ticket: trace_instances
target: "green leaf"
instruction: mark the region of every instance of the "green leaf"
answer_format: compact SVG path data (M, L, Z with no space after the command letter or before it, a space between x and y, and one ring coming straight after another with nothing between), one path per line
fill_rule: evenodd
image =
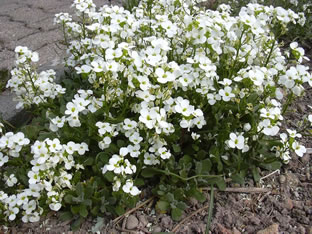
M82 223L84 219L81 217L80 217L72 223L71 226L72 231L74 231L74 232L79 230Z
M206 151L202 150L200 150L197 154L197 158L200 160L202 160L206 158L208 153Z
M134 185L137 186L143 186L145 184L143 179L141 178L136 178L134 182Z
M97 216L99 211L99 206L94 206L91 211L91 213L93 216Z
M75 206L71 206L71 212L74 214L78 214L80 210L80 206L79 205L77 206L76 204Z
M88 157L83 163L84 166L91 166L93 164L94 160L94 158L92 157Z
M231 177L233 181L234 182L242 185L243 183L244 185L245 180L244 179L244 175L243 177L240 173L236 173L231 176Z
M125 209L121 206L120 205L116 207L115 206L115 210L116 214L120 216L121 215L125 213Z
M182 210L178 208L173 208L171 211L171 215L173 220L175 221L179 221L181 218L182 214Z
M73 196L71 194L67 194L64 198L64 201L69 204L71 204L73 201Z
M126 145L125 141L119 139L118 141L117 139L117 144L118 148L124 147Z
M216 182L217 187L222 191L224 191L226 188L226 184L223 178L219 178Z
M70 211L65 211L67 212L61 212L59 218L62 222L67 221L71 219L72 219L73 215L72 214Z
M181 201L179 201L176 206L178 208L182 210L185 210L187 207L186 203L185 203Z
M111 171L107 171L104 175L104 176L109 182L113 182L114 180L114 178L115 174Z
M149 178L153 177L158 173L154 170L152 169L154 168L148 167L146 168L145 168L141 171L141 175L145 178Z
M55 133L51 132L42 132L39 134L39 138L38 136L37 140L42 141L43 141L48 138L51 139L57 138L57 135Z
M262 163L259 165L260 167L265 169L268 170L276 170L281 168L282 164L280 161L272 161L274 162L266 163Z
M199 146L195 145L197 144L192 144L192 147L196 152L199 151Z
M88 215L88 211L86 206L85 205L81 205L80 208L79 212L80 216L84 217L85 219Z
M174 195L171 193L167 193L166 196L165 195L167 201L170 202L174 202L175 200Z
M181 151L181 147L177 144L176 144L171 147L173 147L173 151L176 153L180 153Z
M193 197L199 201L202 202L204 202L206 199L205 195L202 193L196 188L193 188L189 190L189 193L188 191L189 196Z
M170 204L166 201L159 200L156 204L156 208L159 212L160 210L160 213L166 213L168 211Z
M212 164L211 166L211 161L209 159L205 159L205 160L195 162L196 167L195 172L196 170L196 174L209 174Z
M251 170L252 172L253 177L255 181L255 182L259 182L261 177L260 176L258 168L254 166Z
M84 189L82 183L81 182L77 184L75 188L75 190L78 196L83 196L84 194Z
M96 157L96 162L100 161L99 160L105 164L108 163L109 159L109 155L107 153L101 152L97 154Z
M76 171L72 180L72 184L75 184L79 182L80 181L82 180L80 180L81 176L81 171Z
M24 133L26 137L30 139L34 139L37 138L38 135L40 130L44 129L43 128L38 126L29 125L22 127L22 132Z

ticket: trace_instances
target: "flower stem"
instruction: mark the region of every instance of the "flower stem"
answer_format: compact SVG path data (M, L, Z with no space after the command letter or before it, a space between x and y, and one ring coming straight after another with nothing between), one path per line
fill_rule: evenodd
M205 234L209 234L210 227L211 225L212 215L214 203L214 186L212 185L211 184L210 200L209 208L208 213L207 223L206 228Z
M182 177L176 174L169 171L167 171L155 168L151 168L155 171L160 172L164 174L173 176L178 178L184 181L186 181L194 179L199 177L212 178L217 178L222 176L224 175L197 175L185 178L186 177Z

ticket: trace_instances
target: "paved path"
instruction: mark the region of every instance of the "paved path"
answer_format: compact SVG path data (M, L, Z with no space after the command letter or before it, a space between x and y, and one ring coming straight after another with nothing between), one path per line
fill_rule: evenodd
M0 70L5 69L11 69L14 65L14 50L17 45L26 46L32 50L39 52L40 59L39 66L56 66L62 63L64 55L64 50L61 49L59 42L62 38L61 32L59 31L58 26L53 24L54 15L57 13L64 12L73 13L73 9L70 7L74 0L0 0ZM108 3L108 0L94 0L94 2L98 7Z
M42 69L61 67L65 54L65 50L59 42L63 39L62 34L57 25L53 24L54 17L55 13L66 12L73 14L73 10L71 7L73 0L0 0L0 70L12 69L15 65L15 55L14 50L16 46L26 46L31 50L39 52L40 59L38 67ZM25 113L21 110L16 110L15 107L17 103L13 101L14 95L7 90L0 94L0 116L14 124L20 124L25 118ZM110 2L107 0L92 0L99 7ZM122 0L111 0L112 4L120 4Z

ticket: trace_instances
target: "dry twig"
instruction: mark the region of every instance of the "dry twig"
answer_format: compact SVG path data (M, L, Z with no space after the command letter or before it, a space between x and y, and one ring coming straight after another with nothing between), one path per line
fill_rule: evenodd
M244 187L240 188L227 188L224 190L217 190L216 188L216 191L223 192L227 192L244 193L266 193L271 192L271 194L279 194L275 191L271 191L273 190L266 188L248 187ZM210 191L211 188L209 187L205 188L201 188L203 189L201 190Z
M273 175L278 172L278 175L280 173L280 169L278 169L272 172L267 175L260 178L260 182L264 180L263 179L267 178Z
M135 208L131 209L130 210L126 212L122 215L118 217L113 220L113 223L116 224L122 219L126 216L127 216L137 210L142 207L146 204L153 200L155 198L153 197L150 198L137 206Z

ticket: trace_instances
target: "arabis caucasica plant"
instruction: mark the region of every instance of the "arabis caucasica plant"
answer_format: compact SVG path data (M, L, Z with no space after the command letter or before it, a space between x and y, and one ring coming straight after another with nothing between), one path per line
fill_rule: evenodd
M252 4L242 8L238 16L232 18L229 6L221 4L216 12L197 7L195 0L164 0L158 1L144 0L130 11L118 6L103 6L97 10L91 0L75 0L73 6L76 11L75 17L65 13L56 14L55 22L62 27L68 54L65 64L68 68L67 75L60 84L56 84L54 70L37 73L34 66L38 59L38 54L24 47L16 47L17 62L8 85L16 94L19 107L29 108L36 111L32 125L24 127L21 133L6 132L1 126L0 151L0 161L3 189L0 193L0 215L5 220L15 220L18 216L25 222L33 222L50 209L56 211L63 209L71 217L77 218L79 222L89 214L98 215L108 212L115 214L121 214L127 206L133 206L140 196L144 196L144 188L152 188L152 192L160 199L155 208L163 212L170 212L175 219L179 219L185 206L186 197L193 196L200 200L204 199L198 188L216 183L221 190L225 185L224 178L230 178L236 182L243 183L245 177L251 176L259 181L259 168L274 169L291 160L292 151L301 157L307 150L300 143L301 133L295 129L282 130L283 117L291 101L296 97L303 95L305 83L312 84L312 78L307 67L300 63L306 59L303 49L295 42L287 50L281 50L277 37L279 33L287 32L287 24L304 24L304 17L289 10Z

